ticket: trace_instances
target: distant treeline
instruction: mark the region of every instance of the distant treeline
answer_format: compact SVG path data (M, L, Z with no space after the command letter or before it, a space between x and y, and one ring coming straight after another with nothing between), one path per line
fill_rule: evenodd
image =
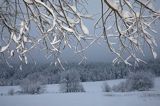
M116 79L125 78L130 72L141 71L145 71L153 73L156 76L160 76L160 59L156 59L158 60L147 61L147 64L141 63L140 62L139 67L134 67L128 66L122 63L118 65L114 65L111 63L101 63L99 62L95 63L91 63L78 65L77 63L73 63L63 64L64 68L67 70L76 70L80 74L80 78L82 82L89 81L98 81L105 80ZM62 71L65 71L58 67L53 66L55 65L45 64L41 63L36 65L32 64L23 65L23 70L20 70L19 66L21 65L17 64L12 64L13 68L10 68L7 64L3 63L1 63L0 66L0 86L9 85L19 85L22 80L27 78L33 80L41 81L44 84L48 84L59 83L60 81L60 76Z

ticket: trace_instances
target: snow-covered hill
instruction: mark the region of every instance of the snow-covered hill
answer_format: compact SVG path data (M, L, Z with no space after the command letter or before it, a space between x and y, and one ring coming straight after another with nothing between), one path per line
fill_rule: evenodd
M104 82L104 81L93 82L89 82L83 83L86 92L82 93L60 93L59 90L59 84L47 85L46 90L47 91L43 94L37 95L15 95L11 96L7 95L7 94L10 89L14 89L16 91L20 90L18 86L8 86L0 87L0 94L4 94L0 96L0 106L160 106L160 78L156 78L155 81L155 86L151 91L135 92L130 92L120 93L110 92L108 93L102 92L102 86ZM122 79L120 80L111 80L107 81L110 86L116 85L122 81L124 80Z

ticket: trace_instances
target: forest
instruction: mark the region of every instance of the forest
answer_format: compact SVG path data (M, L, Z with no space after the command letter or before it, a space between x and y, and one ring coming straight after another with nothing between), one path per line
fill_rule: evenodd
M80 77L81 82L94 81L101 81L115 79L119 79L126 78L130 73L140 71L150 72L156 76L160 76L160 59L155 59L157 60L148 60L146 64L142 63L137 67L129 66L123 63L114 65L111 63L96 62L86 63L79 65L76 63L63 63L65 70L64 70L58 66L52 65L49 64L51 63L40 63L36 65L29 63L22 66L23 70L19 69L20 65L15 63L11 65L15 66L11 68L5 63L0 63L0 86L8 86L19 85L23 79L28 79L32 81L39 81L43 84L55 84L60 83L60 78L61 74L63 71L72 70L77 71Z

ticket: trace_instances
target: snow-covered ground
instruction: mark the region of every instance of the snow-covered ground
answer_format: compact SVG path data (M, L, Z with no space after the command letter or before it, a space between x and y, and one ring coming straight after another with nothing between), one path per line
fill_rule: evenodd
M57 84L53 85L47 85L46 90L47 91L43 94L37 95L18 95L18 94L11 96L7 95L7 94L10 89L15 89L13 90L18 91L19 89L19 87L15 86L10 86L0 87L0 94L4 94L0 96L0 106L160 106L160 78L156 78L155 81L155 86L151 91L135 92L130 92L120 93L110 92L108 93L102 92L102 86L104 82L104 81L93 82L89 82L83 83L86 92L82 93L61 93L59 92L59 88ZM123 79L121 80L111 80L107 81L110 86L116 85L122 81L123 81Z

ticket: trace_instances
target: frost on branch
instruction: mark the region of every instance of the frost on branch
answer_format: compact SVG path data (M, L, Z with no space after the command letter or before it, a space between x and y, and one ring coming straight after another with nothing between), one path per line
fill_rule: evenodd
M26 0L16 0L12 1L8 0L2 0L0 3L0 24L1 36L0 53L4 53L5 52L6 57L8 53L10 57L16 56L14 55L15 53L18 57L20 61L27 63L28 54L29 54L31 50L39 46L39 45L43 47L39 49L45 50L48 54L49 56L53 56L54 57L56 61L60 63L59 55L61 54L63 49L67 47L71 48L73 51L77 52L83 49L84 44L80 44L82 43L82 41L86 42L86 39L90 38L88 29L83 21L85 20L83 19L91 18L90 16L86 15L87 13L86 9L85 9L83 4L87 2L83 0ZM34 33L38 33L35 36Z
M136 55L140 52L143 56L144 55L143 50L143 46L147 44L154 58L158 57L155 51L155 47L157 46L156 41L154 37L157 33L154 29L153 23L154 24L160 18L160 14L157 9L156 11L153 4L154 0L101 0L101 2L102 10L101 8L102 15L98 21L97 20L96 27L97 27L101 26L103 30L103 34L102 34L106 41L110 50L117 56L113 61L113 63L118 63L122 61L126 63L127 64L132 65L128 62L131 60L135 60L136 65L139 62L144 62Z

